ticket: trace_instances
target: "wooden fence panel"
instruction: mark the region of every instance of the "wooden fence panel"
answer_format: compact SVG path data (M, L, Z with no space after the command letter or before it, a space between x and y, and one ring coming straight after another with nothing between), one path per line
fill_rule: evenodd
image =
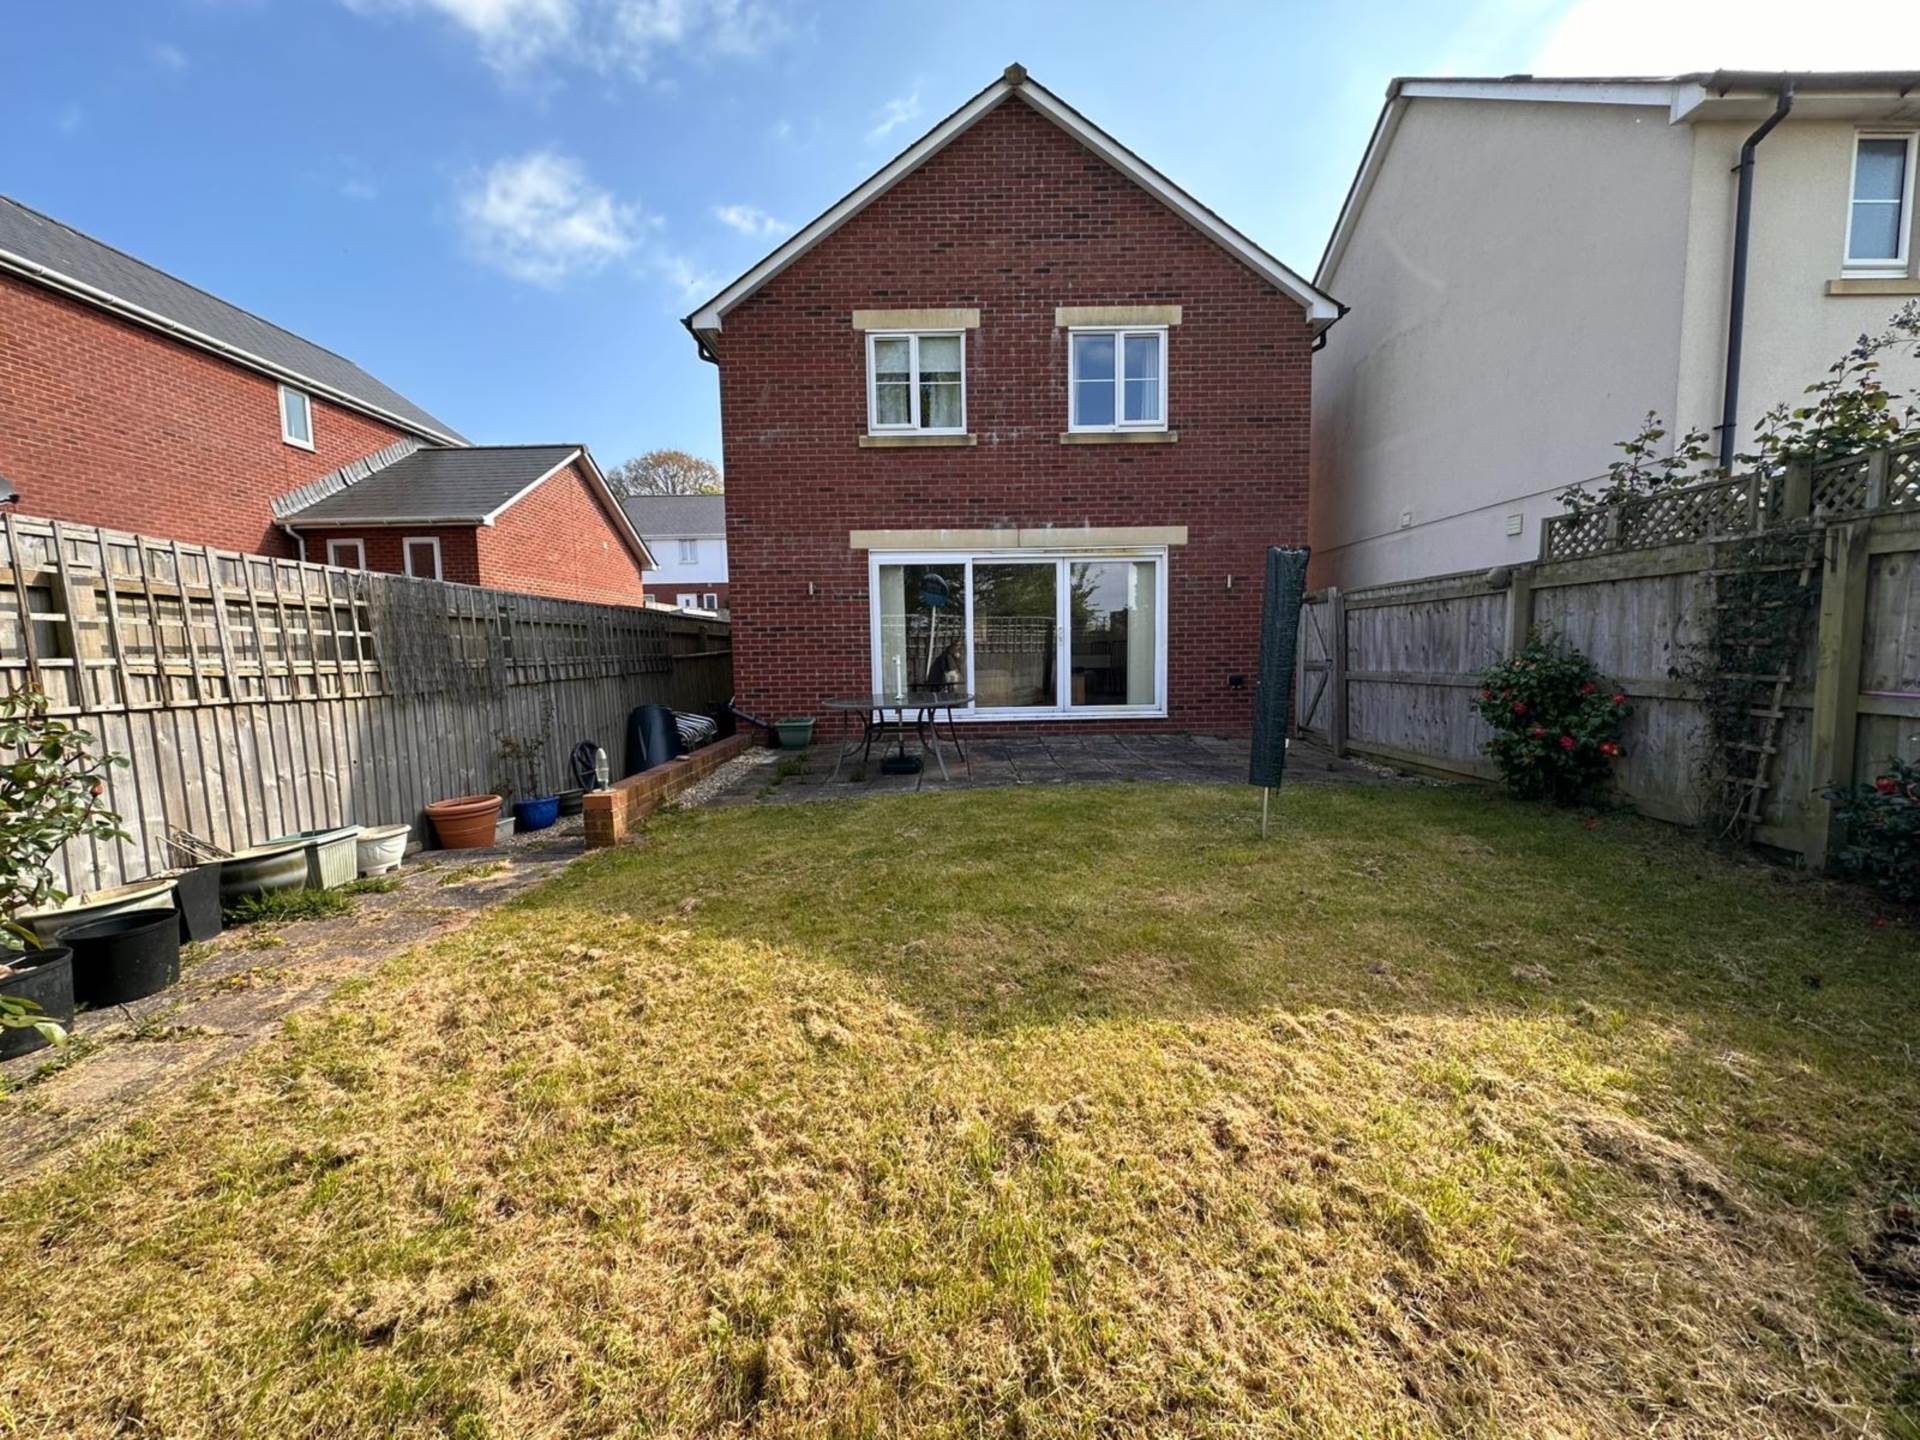
M700 711L726 702L733 688L728 624L687 611L587 604L227 552L6 513L0 516L0 693L35 684L129 764L112 772L108 797L130 838L123 842L75 842L62 858L66 888L89 891L168 868L170 828L233 850L298 830L344 823L422 825L425 803L449 795L489 791L507 777L496 756L502 737L535 735L554 717L538 783L553 790L571 786L567 762L577 740L596 739L619 768L627 712L649 701Z

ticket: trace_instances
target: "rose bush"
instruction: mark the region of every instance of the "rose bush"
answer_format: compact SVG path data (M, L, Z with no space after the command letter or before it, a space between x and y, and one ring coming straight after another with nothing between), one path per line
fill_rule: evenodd
M1888 898L1904 904L1920 903L1920 762L1894 758L1886 771L1870 783L1831 793L1845 841L1834 856L1834 866L1842 875L1871 884Z
M1625 695L1603 677L1588 658L1574 650L1554 645L1547 635L1536 630L1518 655L1490 666L1483 673L1474 709L1496 733L1482 749L1496 762L1511 791L1519 797L1569 804L1592 797L1609 783L1613 762L1626 754L1620 737L1631 708Z

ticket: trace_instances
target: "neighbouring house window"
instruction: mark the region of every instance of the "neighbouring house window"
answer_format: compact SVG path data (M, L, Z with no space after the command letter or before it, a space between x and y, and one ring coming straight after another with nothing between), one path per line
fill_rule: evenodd
M1916 137L1913 133L1888 135L1863 134L1856 139L1845 263L1850 267L1903 271L1908 261L1913 199Z
M685 609L699 609L699 595L695 592L678 592L675 597L677 607Z
M438 580L443 578L441 560L441 545L438 537L408 537L403 542L403 554L406 574L411 577Z
M1072 718L1114 714L1165 714L1165 551L1115 554L1033 554L1020 552L873 556L871 581L872 671L875 690L891 693L927 688L973 694L969 714L979 718Z
M707 592L702 597L701 608L710 611L717 611L718 607L717 593Z
M698 543L696 539L683 539L678 540L679 560L681 564L695 564L698 560Z
M965 431L964 332L868 334L869 430L876 434L913 432L951 435Z
M310 450L314 448L310 399L306 393L290 386L282 385L279 390L283 442Z
M329 539L326 544L328 565L365 570L364 542L360 539L350 539Z
M1070 405L1069 430L1166 429L1167 331L1163 328L1146 329L1077 329L1070 331L1069 374Z

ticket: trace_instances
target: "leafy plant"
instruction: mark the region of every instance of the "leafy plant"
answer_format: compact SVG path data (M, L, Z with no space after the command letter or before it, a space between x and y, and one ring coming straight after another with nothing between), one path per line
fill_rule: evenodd
M34 949L41 942L15 918L22 912L59 904L69 897L58 886L51 861L68 840L84 837L107 841L127 839L116 814L101 801L111 765L127 763L121 756L95 754L92 735L49 713L48 697L35 686L0 696L0 961L18 951ZM0 1028L35 1028L57 1043L66 1037L60 1026L36 1017L37 1007L22 998L0 997Z
M1631 708L1626 697L1604 678L1588 658L1574 649L1557 646L1545 631L1535 629L1518 655L1485 668L1473 708L1496 732L1482 749L1497 763L1510 790L1519 797L1569 804L1591 797L1607 785L1614 762L1626 754L1620 737Z
M532 799L548 793L540 789L540 762L550 740L555 722L555 704L550 696L546 702L540 726L537 732L523 736L499 735L496 757L508 770L508 784L501 786L504 793L518 793L522 799ZM516 791L515 787L522 782L525 787Z
M322 890L301 889L260 892L239 897L223 911L227 924L240 925L328 918L348 912L353 908L349 896L340 889Z
M1851 878L1871 884L1888 899L1907 904L1920 903L1920 761L1904 761L1896 757L1890 760L1888 771L1870 783L1830 793L1846 841L1834 857L1835 868Z
M1797 407L1778 403L1757 422L1754 452L1737 456L1740 464L1769 474L1791 462L1804 461L1815 465L1889 446L1906 438L1920 423L1920 405L1898 403L1908 397L1887 389L1878 377L1883 354L1904 350L1920 358L1920 301L1909 301L1876 337L1863 333L1852 347L1829 368L1825 378L1806 388L1807 403Z
M1656 412L1649 411L1638 434L1615 445L1623 455L1608 467L1605 484L1598 491L1588 491L1586 481L1564 490L1558 498L1571 514L1693 483L1713 473L1709 431L1689 429L1662 455L1660 442L1669 434Z

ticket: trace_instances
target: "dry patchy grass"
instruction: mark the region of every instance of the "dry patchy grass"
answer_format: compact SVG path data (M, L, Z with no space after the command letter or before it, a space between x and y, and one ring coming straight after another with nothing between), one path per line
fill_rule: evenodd
M644 845L590 861L458 937L402 957L241 1065L59 1172L12 1185L0 1230L14 1269L0 1305L5 1415L20 1435L310 1436L982 1435L1781 1436L1918 1433L1900 1210L1920 1186L1914 934L1825 889L1717 861L1646 824L1545 815L1460 791L1287 791L1274 844L1251 840L1248 795L1232 790L1097 786L670 816Z

